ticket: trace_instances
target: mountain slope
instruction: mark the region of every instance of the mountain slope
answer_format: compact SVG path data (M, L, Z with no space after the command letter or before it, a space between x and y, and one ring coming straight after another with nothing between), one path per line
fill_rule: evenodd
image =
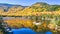
M0 3L0 9L3 9L5 12L9 10L8 9L12 8L13 7L17 7L15 8L19 7L22 7L23 9L28 6L17 5L9 4L4 3Z
M50 5L46 3L42 2L37 2L37 3L30 5L32 6L27 6L17 5L10 4L4 3L0 3L0 9L4 9L2 10L6 11L11 8L14 7L19 7L19 6L23 8L23 10L24 10L26 11L31 8L31 11L36 11L40 12L47 11L52 11L59 10L60 6L60 5ZM30 7L28 8L26 7ZM27 10L25 10L26 9L27 8Z

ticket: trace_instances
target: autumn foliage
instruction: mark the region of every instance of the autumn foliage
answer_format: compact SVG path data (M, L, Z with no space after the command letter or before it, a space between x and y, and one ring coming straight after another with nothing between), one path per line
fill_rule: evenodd
M46 24L46 22L41 22L41 21L44 21L44 20L42 20L40 21L39 23L41 22L42 24L41 25L36 25L32 23L35 21L37 22L37 20L41 20L39 19L41 17L41 19L43 19L43 18L47 18L47 19L50 18L52 20L53 18L56 18L56 17L60 18L60 6L58 7L58 6L51 6L45 3L41 3L41 4L40 3L37 3L30 6L28 7L23 8L23 7L20 6L19 7L16 7L14 6L8 9L8 11L7 12L4 12L4 9L2 9L0 8L0 15L2 15L2 16L9 16L12 17L13 16L14 17L18 16L18 17L27 17L26 19L19 19L19 18L15 18L15 19L4 20L4 22L6 22L8 25L11 26L12 28L22 28L23 27L31 28L34 29L36 27L36 29L34 30L39 31L42 30L43 28L46 28L46 27L51 29L54 29L56 27L56 23L55 26L51 24L50 24L50 21L48 25ZM30 17L28 20L28 17ZM32 19L32 16L34 19ZM53 11L52 9L54 9ZM51 27L49 27L50 25ZM36 17L39 16L39 17ZM31 18L31 19L30 18ZM37 19L38 18L38 19ZM36 20L37 19L37 20ZM56 19L55 19L56 20ZM48 20L47 20L48 21ZM55 22L54 23L55 23Z

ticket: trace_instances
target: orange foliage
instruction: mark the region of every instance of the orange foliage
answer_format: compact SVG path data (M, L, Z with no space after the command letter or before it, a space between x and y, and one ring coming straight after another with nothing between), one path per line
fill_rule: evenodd
M8 25L12 26L10 27L14 27L14 26L19 28L25 26L23 27L28 27L32 28L34 26L32 22L29 20L27 20L23 19L25 20L16 18L14 19L5 20L6 23L7 21Z

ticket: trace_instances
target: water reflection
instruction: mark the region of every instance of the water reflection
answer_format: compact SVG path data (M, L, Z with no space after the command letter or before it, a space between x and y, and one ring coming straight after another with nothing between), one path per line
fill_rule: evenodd
M27 27L27 28L30 28L36 31L36 32L46 32L46 31L51 31L56 33L57 31L60 32L60 28L59 28L60 26L57 25L60 20L58 18L42 17L41 16L40 17L39 16L37 17L37 16L34 16L34 17L33 16L30 16L30 17L3 17L3 20L6 21L7 20L7 22L10 22L8 24L12 26L13 25L13 27L16 27L17 28L21 26L21 27ZM15 25L13 25L14 23L17 23ZM12 25L11 22L13 23ZM8 20L10 20L8 21ZM12 21L12 20L14 20ZM17 22L17 21L19 21ZM22 23L24 23L22 24ZM17 26L19 26L17 27ZM17 20L16 20L17 19ZM14 22L13 21L14 21ZM19 23L18 22L19 22Z

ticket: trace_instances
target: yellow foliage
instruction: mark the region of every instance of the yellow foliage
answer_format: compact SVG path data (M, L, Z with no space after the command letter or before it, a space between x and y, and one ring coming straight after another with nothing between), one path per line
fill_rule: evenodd
M28 27L32 28L34 26L32 22L30 21L32 20L27 20L19 19L15 18L17 19L12 19L6 20L4 21L8 23L8 25L10 25L12 27L17 26L15 27L20 27L25 26L23 27Z
M45 22L41 25L45 28L47 27L47 23Z

